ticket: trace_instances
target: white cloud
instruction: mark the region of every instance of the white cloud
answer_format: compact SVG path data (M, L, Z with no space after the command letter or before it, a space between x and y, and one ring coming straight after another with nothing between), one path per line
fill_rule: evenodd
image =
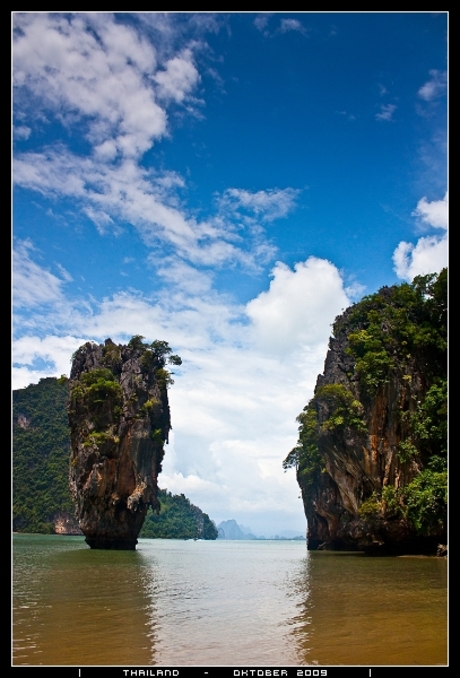
M411 281L416 275L424 275L441 271L447 264L447 236L440 238L433 236L420 238L415 245L402 241L397 247L393 255L394 269L399 278Z
M230 188L225 190L222 196L219 200L220 209L225 212L236 213L241 219L242 215L241 210L246 210L256 216L268 222L285 217L291 212L300 193L299 190L290 188L284 189L270 189L253 192L244 189Z
M424 224L437 228L447 229L447 217L448 213L447 192L442 200L436 200L429 202L424 196L418 203L416 209L412 212L412 216L419 217Z
M217 202L217 214L201 221L183 207L178 191L185 187L185 180L175 172L147 170L140 162L142 154L167 132L167 105L194 101L192 95L200 79L194 60L194 51L203 47L201 42L191 40L166 58L167 49L162 49L162 57L143 36L141 31L118 22L115 14L15 14L14 55L15 103L24 118L35 113L37 108L84 133L91 146L86 155L79 155L59 143L37 151L17 154L14 161L15 184L53 198L70 198L94 224L101 235L118 235L123 228L135 227L147 248L163 247L168 257L177 256L188 265L215 266L237 264L254 269L274 256L274 248L266 239L262 224L287 215L293 208L299 192L290 188L252 192L241 189L228 189ZM207 27L196 24L196 30L217 30L215 19ZM174 32L171 27L168 39L170 53Z
M57 302L62 302L64 298L62 288L65 282L69 280L69 274L61 268L62 279L40 266L31 259L31 253L36 251L30 241L19 241L13 251L13 304L18 309L25 308L29 309L45 304L53 304Z
M393 255L394 270L400 279L411 280L418 275L424 275L438 272L448 264L448 247L447 232L441 236L437 235L428 236L420 238L415 245L404 241L397 246ZM419 218L425 226L447 230L447 192L443 199L429 202L424 196L418 203L416 208L411 215Z
M200 271L181 260L176 258L163 259L157 270L157 274L169 284L173 284L176 290L180 289L186 291L188 295L192 296L210 293L212 285L212 273L208 272Z
M280 23L280 31L283 33L294 31L300 32L305 34L307 32L301 22L295 19L282 19Z
M383 121L391 121L393 114L397 107L396 105L392 104L382 104L380 107L380 112L375 115L376 120Z
M24 140L28 139L31 133L31 128L24 125L20 126L15 126L13 130L13 133L14 139Z
M146 170L131 159L126 158L115 164L98 163L94 158L82 158L61 147L38 153L22 153L14 161L14 180L17 185L54 197L70 197L77 200L84 214L92 220L101 234L120 232L120 222L133 225L149 248L162 244L171 247L177 255L194 264L219 266L229 261L251 267L273 255L273 249L265 240L264 232L259 222L269 222L285 216L293 209L298 192L294 189L274 189L253 193L239 189L229 189L218 202L219 214L205 221L199 221L187 214L177 199L177 190L183 187L184 181L178 174L169 172L159 173ZM244 241L236 234L242 225L251 226Z
M264 13L266 14L261 14L256 17L254 21L254 24L257 29L262 32L266 29L267 26L270 18L274 14L270 13Z
M59 336L49 335L43 338L35 335L28 335L16 340L13 345L13 377L14 388L24 388L31 383L36 383L42 378L49 376L69 375L72 355L86 340L81 337L69 336ZM41 368L34 367L37 361L41 364Z
M146 151L155 139L166 133L166 112L156 103L153 89L145 78L154 72L156 64L155 53L151 45L130 28L116 23L113 17L106 15L102 18L97 15L15 14L15 24L20 30L14 38L14 84L26 89L65 122L68 114L75 123L75 114L86 121L88 128L88 136L95 145L101 145L111 137L122 155L136 156Z
M185 49L181 55L169 60L165 65L165 69L156 73L153 77L158 86L157 92L160 97L167 100L171 99L178 103L182 102L200 80L200 76L193 63L191 50Z
M419 97L428 102L432 101L437 98L444 95L447 89L447 75L446 71L440 71L436 69L433 69L429 71L431 78L419 89L418 93Z
M350 304L343 288L343 283L335 266L327 261L311 257L305 262L297 263L293 270L281 263L277 263L272 272L273 277L268 291L261 294L247 304L246 312L252 320L258 343L267 350L275 351L280 355L287 353L305 344L313 346L324 341L325 336L329 336L331 320ZM326 307L328 312L324 313Z

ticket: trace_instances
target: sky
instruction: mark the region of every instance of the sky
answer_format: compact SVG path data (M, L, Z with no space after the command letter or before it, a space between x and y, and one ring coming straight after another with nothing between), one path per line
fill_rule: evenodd
M173 428L159 480L160 487L184 494L218 523L232 518L259 536L281 535L288 530L305 535L306 523L294 470L282 470L282 461L297 442L297 416L312 397L317 377L323 371L333 319L349 306L383 286L411 282L415 276L439 272L447 263L447 169L448 13L427 13L26 13L12 13L13 301L13 388L23 388L47 376L69 375L72 353L86 341L125 343L134 335L166 341L182 359L169 392Z

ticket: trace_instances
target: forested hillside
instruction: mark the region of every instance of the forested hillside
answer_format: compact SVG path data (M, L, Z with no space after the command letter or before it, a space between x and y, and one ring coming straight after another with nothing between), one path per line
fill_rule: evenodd
M66 407L68 392L67 381L53 378L44 378L37 384L32 384L25 388L13 391L13 529L17 531L54 533L58 524L73 519L74 509L69 488L69 459L70 441ZM69 522L77 530L76 523Z
M182 494L174 495L167 491L159 489L158 497L161 507L160 513L156 513L150 510L146 518L139 537L160 538L191 539L216 539L218 534L217 527L207 514L202 512L199 508L190 503L189 499Z

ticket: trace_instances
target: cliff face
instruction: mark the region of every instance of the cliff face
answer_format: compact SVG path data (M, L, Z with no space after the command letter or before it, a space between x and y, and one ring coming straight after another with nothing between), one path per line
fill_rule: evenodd
M141 337L135 337L126 345L115 345L109 338L102 344L85 343L74 355L70 377L70 392L68 415L71 432L70 481L71 492L75 500L79 525L91 548L122 549L134 549L149 506L157 507L157 479L171 425L167 391L170 376L165 366L167 360L180 364L178 356L167 356L171 351L165 342L154 342L150 345L144 344Z
M437 277L429 276L415 280L413 285L386 288L349 309L336 320L323 374L318 377L314 397L299 416L299 442L284 462L284 467L295 466L308 524L308 549L322 548L365 551L369 553L434 553L439 542L446 543L446 272Z

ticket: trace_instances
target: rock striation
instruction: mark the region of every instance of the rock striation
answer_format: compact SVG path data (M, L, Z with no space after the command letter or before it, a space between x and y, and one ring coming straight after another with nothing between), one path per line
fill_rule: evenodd
M412 284L383 288L376 294L365 298L336 319L323 373L318 377L313 397L299 416L299 441L283 463L285 468L295 466L307 520L307 543L309 549L362 550L369 554L436 553L438 545L447 542L447 389L447 273L416 278Z
M181 364L180 357L171 355L171 350L166 342L156 341L151 344L144 343L141 336L134 336L127 345L117 345L109 338L104 344L86 343L77 350L73 357L70 379L68 414L71 436L70 469L70 488L75 501L78 523L90 547L102 549L134 549L149 506L158 509L157 482L171 425L167 388L172 380L165 363Z

